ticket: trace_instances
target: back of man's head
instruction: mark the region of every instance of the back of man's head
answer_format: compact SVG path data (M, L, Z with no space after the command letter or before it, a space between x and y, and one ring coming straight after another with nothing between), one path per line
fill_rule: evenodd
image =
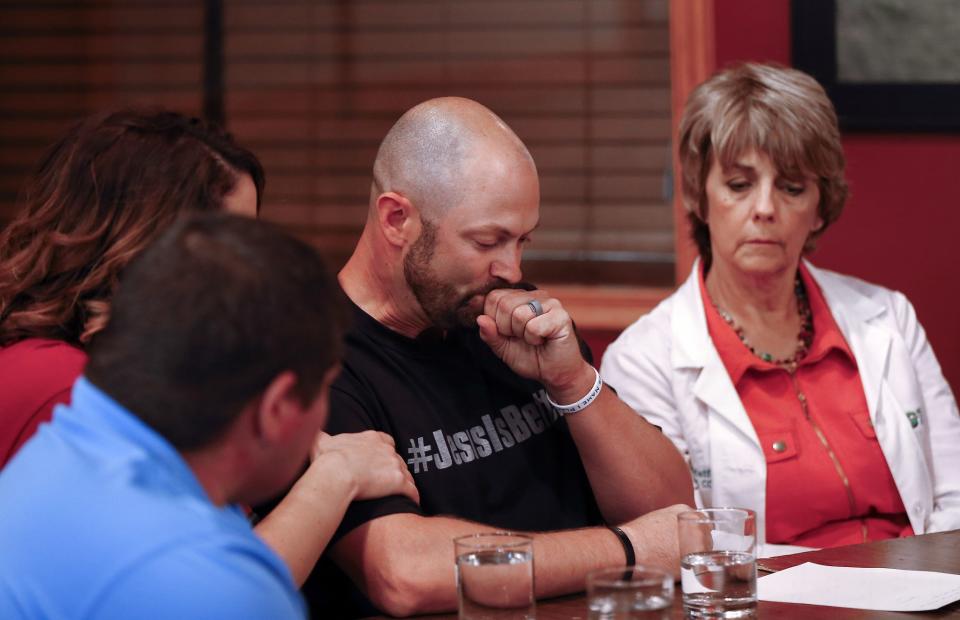
M326 371L338 361L345 315L340 291L313 249L263 222L222 214L206 214L182 219L128 267L122 276L107 328L93 340L85 373L88 379L171 442L180 451L198 450L216 440L247 405L261 394L276 376L290 370L297 377L297 395L306 405L316 396Z

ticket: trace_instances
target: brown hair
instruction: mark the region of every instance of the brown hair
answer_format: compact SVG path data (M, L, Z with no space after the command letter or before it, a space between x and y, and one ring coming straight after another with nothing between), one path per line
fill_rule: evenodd
M818 213L824 223L807 241L805 251L811 250L815 239L840 217L848 192L844 174L845 162L835 110L824 90L815 79L801 71L776 65L747 63L717 73L697 87L688 98L680 124L678 146L682 175L681 182L683 202L692 225L692 235L701 256L709 264L711 257L709 228L706 222L706 180L715 157L724 165L730 165L747 150L756 149L769 155L779 172L792 176L811 173L816 176L820 193Z
M0 347L29 337L60 339L80 346L104 326L119 272L182 212L219 210L241 174L250 174L257 189L257 209L264 185L263 169L254 155L239 146L221 128L173 112L152 110L124 110L92 116L78 123L46 153L23 191L20 211L0 236Z

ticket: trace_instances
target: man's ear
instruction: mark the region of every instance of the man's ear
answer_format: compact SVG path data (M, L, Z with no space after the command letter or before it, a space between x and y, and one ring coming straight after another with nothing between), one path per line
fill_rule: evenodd
M259 399L255 413L255 427L258 439L272 444L282 441L298 428L303 413L304 407L296 393L297 379L293 371L284 371L276 376L268 385Z
M377 197L375 207L378 224L385 238L393 245L399 248L405 247L417 239L420 233L420 213L408 198L395 192L385 192Z

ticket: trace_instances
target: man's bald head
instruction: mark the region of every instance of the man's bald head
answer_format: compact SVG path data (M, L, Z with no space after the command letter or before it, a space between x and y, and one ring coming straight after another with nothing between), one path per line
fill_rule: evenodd
M522 141L497 115L483 105L465 98L445 97L426 101L408 110L394 125L381 143L375 162L372 200L384 192L395 192L406 197L429 219L436 219L449 207L459 204L483 165L526 165L535 169L532 158Z

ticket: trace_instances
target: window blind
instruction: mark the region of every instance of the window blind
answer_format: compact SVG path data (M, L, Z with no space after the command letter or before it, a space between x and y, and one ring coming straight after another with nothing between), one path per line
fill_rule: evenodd
M100 110L136 104L161 106L199 115L202 97L203 5L194 1L140 0L133 2L61 1L37 0L29 2L5 2L0 5L0 226L11 218L25 178L36 165L45 149L81 117Z
M540 171L542 196L541 223L525 256L525 273L533 279L672 284L673 228L669 191L670 133L669 47L666 0L363 0L321 2L224 0L225 82L226 118L233 132L261 156L269 173L264 215L317 244L338 267L353 248L366 215L372 164L380 140L396 119L410 106L434 96L457 95L477 99L504 118L530 148Z
M404 110L432 96L459 95L479 100L503 117L528 145L539 167L542 190L541 226L525 256L525 275L534 280L651 284L672 284L673 237L669 189L670 92L667 0L273 0L222 0L225 116L228 128L263 159L268 178L263 215L316 244L336 268L346 259L365 219L372 163L380 139ZM0 225L9 218L24 177L43 152L75 119L97 110L129 104L153 104L199 115L203 97L203 4L190 0L71 1L41 0L0 4Z

